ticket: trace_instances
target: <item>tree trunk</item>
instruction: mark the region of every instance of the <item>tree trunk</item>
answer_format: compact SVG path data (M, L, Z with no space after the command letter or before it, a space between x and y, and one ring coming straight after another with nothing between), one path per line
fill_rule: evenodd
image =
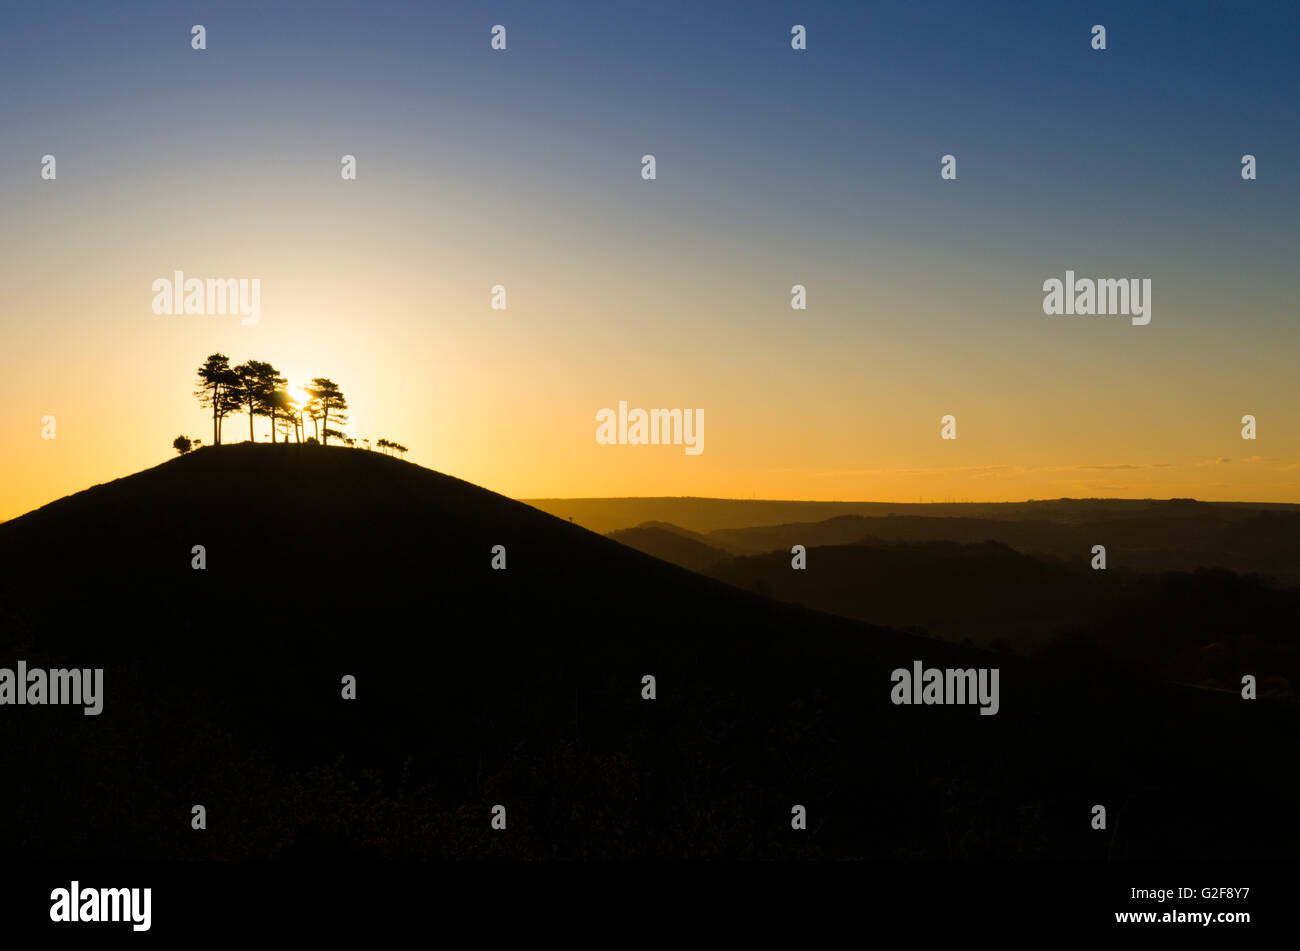
M213 445L219 445L220 443L218 428L218 412L220 393L220 384L215 384L213 388L212 402L213 408Z
M328 435L328 403L323 408L323 415L321 427L322 437L322 445L327 445Z

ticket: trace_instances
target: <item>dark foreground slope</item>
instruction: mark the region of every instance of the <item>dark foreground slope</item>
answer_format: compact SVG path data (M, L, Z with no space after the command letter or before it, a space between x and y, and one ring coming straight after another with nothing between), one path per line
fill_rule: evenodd
M8 856L232 858L576 857L1181 858L1293 856L1300 841L1294 814L1296 711L1287 704L1143 684L1088 654L1016 662L780 604L666 564L491 492L372 452L244 445L209 449L60 501L0 527L0 665L105 667L104 714L88 718L75 708L0 706L0 849ZM892 706L889 671L916 658L935 666L1001 666L1001 713L985 718L973 707ZM1092 805L1108 806L1110 829L1090 829ZM792 805L808 807L808 830L790 829ZM340 699L340 678L356 675L358 699ZM642 675L657 677L658 700L641 700ZM192 805L207 807L208 829L190 829ZM492 805L507 807L507 830L490 829ZM506 546L507 570L490 569L492 546ZM191 568L193 545L206 546L207 570Z

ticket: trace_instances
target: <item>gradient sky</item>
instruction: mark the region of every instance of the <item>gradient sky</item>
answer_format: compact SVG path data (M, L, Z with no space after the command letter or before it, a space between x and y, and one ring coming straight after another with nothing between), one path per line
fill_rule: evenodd
M318 374L337 380L352 404L350 434L402 441L411 460L515 497L674 495L899 501L1104 496L1300 501L1300 321L1295 302L1300 200L1296 3L1012 3L981 11L966 3L653 3L48 3L6 6L0 37L0 375L1 519L167 459L178 432L211 440L210 420L191 395L196 368L211 351L272 362L297 385ZM1042 282L1069 269L1083 276L1152 278L1153 321L1044 316ZM237 316L154 316L151 283L179 268L191 276L260 278L262 322L242 327ZM704 409L706 448L597 446L595 413L618 404ZM1241 154L1257 155L1259 181L1240 180ZM958 181L939 180L942 154L957 155ZM940 416L957 416L958 440L939 440ZM358 181L340 180L340 156L357 156ZM508 51L489 50L494 23L508 27ZM509 309L489 309L490 287L507 285ZM790 50L791 24L807 26L808 50ZM656 154L658 181L640 180L642 154ZM793 283L808 286L808 310L790 310ZM1090 49L1091 24L1107 26L1108 50ZM43 154L57 156L58 181L40 180ZM231 418L226 441L248 438L246 417ZM1256 415L1260 438L1242 441L1240 418ZM207 51L190 50L193 23L207 27ZM41 440L43 415L57 417L57 440Z

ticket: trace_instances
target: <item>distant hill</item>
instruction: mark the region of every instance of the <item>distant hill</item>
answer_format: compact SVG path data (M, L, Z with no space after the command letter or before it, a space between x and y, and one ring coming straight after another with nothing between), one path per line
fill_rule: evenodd
M1066 639L1086 642L1113 659L1139 664L1153 676L1232 689L1244 671L1269 671L1266 691L1293 697L1300 684L1300 589L1275 585L1262 576L1239 574L1220 569L1143 574L1123 569L1097 570L1021 553L1000 542L896 541L865 539L855 544L808 547L806 570L791 571L791 555L785 550L718 561L706 572L736 586L809 607L873 623L936 635L950 641L1027 654L1039 653Z
M702 544L745 555L790 549L792 545L817 546L853 544L864 538L908 542L951 541L969 545L993 540L1027 554L1047 556L1067 564L1088 565L1094 544L1106 546L1110 568L1152 572L1187 571L1209 567L1267 575L1286 585L1300 586L1300 507L1244 503L1209 503L1174 501L1067 500L1063 501L988 505L882 506L873 502L854 505L901 510L878 515L838 514L818 521L764 522L700 530L677 523L652 522L662 529L686 534ZM728 505L712 509L702 500L661 500L652 508L669 509L679 502L678 516L689 518L705 510L736 514ZM751 510L755 518L784 506L832 506L838 503L755 503L736 501L735 506L760 506ZM946 510L982 511L986 514L941 514ZM663 558L673 552L667 549L649 552ZM608 500L614 511L624 500ZM581 511L574 521L584 525Z
M243 445L212 447L74 495L0 526L0 665L105 667L104 713L96 718L60 707L0 707L0 775L22 778L0 787L0 847L9 859L233 859L630 858L1130 859L1294 856L1300 839L1292 798L1297 768L1289 751L1300 719L1292 704L1163 686L1083 645L1025 660L986 653L785 604L679 568L477 486L375 453L338 447ZM1000 714L983 718L974 706L894 706L889 672L916 659L936 667L999 666ZM1089 807L1112 802L1125 820L1109 835L1089 832ZM807 806L809 829L791 830L791 806ZM191 830L191 805L207 807L208 829ZM508 830L490 829L491 807L507 807ZM357 677L357 700L340 699L343 675ZM657 699L641 699L644 675L657 677ZM490 568L495 545L506 547L507 570ZM204 545L207 569L192 569L193 546Z
M1037 653L1064 639L1082 639L1113 657L1134 661L1155 676L1214 686L1232 686L1243 669L1269 669L1269 692L1292 697L1300 686L1300 586L1300 548L1289 542L1288 514L1233 509L1226 519L1209 518L1203 511L1159 516L1137 513L1085 527L1040 520L1004 520L902 516L879 518L845 515L818 522L694 533L660 522L608 536L652 555L770 597L838 615L1007 652ZM1107 538L1108 569L1092 571L1089 538ZM803 544L811 561L808 571L792 571L790 550ZM1231 571L1217 566L1225 562L1247 570Z
M1225 522L1253 520L1260 512L1300 518L1300 504L1265 501L1198 501L1194 499L1043 499L1027 501L966 501L962 503L895 503L891 501L790 501L763 499L701 499L683 498L584 499L524 499L529 505L602 533L652 522L664 522L704 534L721 529L748 529L755 526L789 525L793 522L822 522L838 516L952 518L999 521L1041 521L1073 526L1145 518L1181 520L1206 516Z
M648 523L634 528L617 530L606 536L621 544L663 560L695 571L702 572L731 557L732 551L705 543L697 534L666 525Z
M987 646L992 640L1030 638L1036 644L1047 643L1077 617L1083 600L1110 591L1105 582L1114 575L1094 577L1021 554L997 541L964 544L948 541L909 543L873 539L857 544L808 547L806 570L791 571L791 555L785 551L734 558L713 567L712 575L742 588L758 590L773 597L864 620L872 616L880 623L927 631L956 641L967 637Z

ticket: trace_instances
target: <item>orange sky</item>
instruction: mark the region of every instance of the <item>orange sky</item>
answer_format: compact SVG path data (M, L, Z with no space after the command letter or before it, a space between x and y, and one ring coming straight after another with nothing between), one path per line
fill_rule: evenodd
M790 311L787 278L763 278L753 262L694 263L690 246L635 261L605 246L550 244L541 255L505 254L508 263L486 266L482 249L435 237L427 248L404 243L397 193L339 194L337 208L302 220L287 187L247 233L234 222L155 236L143 225L87 218L79 202L84 184L50 197L13 267L0 376L0 442L6 451L0 515L7 517L166 459L179 432L211 441L210 420L192 396L196 368L210 352L270 361L297 386L320 374L338 382L352 405L349 434L397 440L411 448L408 459L518 498L671 495L839 500L1013 500L1067 496L1163 497L1300 502L1300 432L1292 355L1213 318L1217 303L1169 291L1150 326L1046 318L1036 286L984 283L952 319L960 279L917 285L906 249L881 250L898 265L867 276L826 264L810 283L810 310ZM260 277L262 320L244 327L237 316L153 315L151 282L183 261L187 275ZM690 457L678 446L597 445L596 412L623 399L631 406L704 409L704 452ZM395 232L381 240L379 225L355 244L331 239L369 215L387 216ZM545 244L542 225L524 223L513 242ZM507 285L507 310L488 307L493 283ZM227 439L247 439L246 416L227 422ZM940 418L957 417L957 440L940 440ZM1256 415L1258 439L1242 440L1240 418ZM44 415L55 415L57 439L41 439ZM136 213L149 218L148 193Z
M402 241L397 194L340 195L337 208L306 221L272 202L250 234L234 223L152 237L148 227L86 218L75 185L50 198L13 267L0 376L0 442L6 451L0 515L7 517L166 459L179 432L211 441L210 420L192 396L196 367L213 351L272 362L297 386L320 374L338 382L352 405L349 434L397 440L411 448L408 459L515 497L674 495L840 500L1013 500L1067 496L1166 497L1300 502L1300 432L1292 353L1212 318L1217 302L1169 292L1150 326L1046 318L1036 287L982 285L953 321L956 288L912 282L906 249L890 251L898 266L870 276L832 268L810 280L810 310L790 311L787 278L761 278L752 263L697 264L687 246L646 264L602 247L549 246L543 255L487 267L481 249L438 239L419 251ZM237 316L153 315L151 283L183 261L188 275L260 277L262 320L244 327ZM596 412L623 399L631 406L704 409L704 452L690 457L678 446L597 445ZM331 239L369 213L389 216L397 233L341 243ZM493 283L507 285L507 310L488 307ZM228 421L227 439L247 439L246 416ZM957 440L940 440L940 418L957 418ZM1240 418L1256 415L1258 439L1242 440ZM56 440L41 439L44 415L56 417ZM546 242L526 224L514 242Z

